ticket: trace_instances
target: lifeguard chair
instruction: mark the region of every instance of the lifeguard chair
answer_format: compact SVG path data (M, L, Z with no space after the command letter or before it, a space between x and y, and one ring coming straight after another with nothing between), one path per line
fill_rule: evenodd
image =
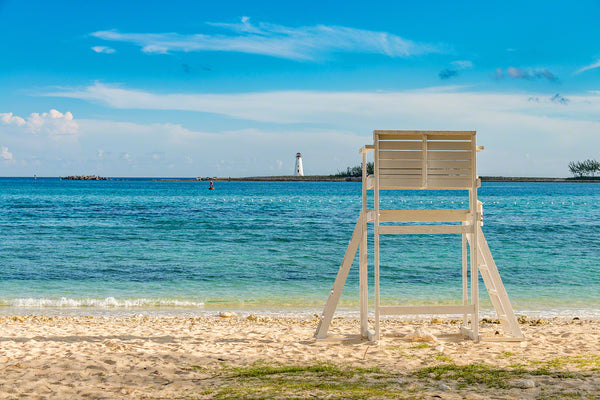
M476 153L484 148L476 146L476 131L417 131L375 130L373 134L374 144L361 148L362 160L362 209L315 334L316 339L325 339L347 277L357 250L359 254L360 331L362 337L371 340L380 340L380 315L463 315L463 322L460 332L466 337L478 341L482 339L479 333L479 274L481 274L496 313L506 336L495 340L522 340L523 336L481 228L482 222L482 203L477 200L477 189L481 184L476 172ZM380 302L380 258L379 247L380 235L402 235L406 234L460 234L462 238L462 302L454 305L382 306ZM469 191L469 209L395 210L380 209L380 190L456 190ZM369 329L367 234L367 223L374 223L374 330ZM367 153L374 151L374 174L367 176ZM367 209L367 190L374 190L374 209Z

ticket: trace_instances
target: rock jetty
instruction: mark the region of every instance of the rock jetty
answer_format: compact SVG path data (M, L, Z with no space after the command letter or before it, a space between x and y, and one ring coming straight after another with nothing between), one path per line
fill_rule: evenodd
M96 175L83 175L79 176L68 176L61 179L63 180L110 180L109 178L103 177Z

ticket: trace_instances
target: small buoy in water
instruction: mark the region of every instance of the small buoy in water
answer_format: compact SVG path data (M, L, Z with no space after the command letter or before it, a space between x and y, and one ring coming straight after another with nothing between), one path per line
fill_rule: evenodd
M209 187L208 189L211 190L215 190L215 187L213 186L213 182L211 181L210 180Z

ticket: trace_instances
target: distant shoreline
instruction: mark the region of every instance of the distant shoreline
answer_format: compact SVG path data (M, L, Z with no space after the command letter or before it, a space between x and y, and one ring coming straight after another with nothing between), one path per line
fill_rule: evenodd
M180 177L111 177L89 176L51 177L39 177L31 179L52 179L98 181L96 180L119 181L184 181L195 182L220 181L271 182L361 182L361 177L344 177L329 175L312 175L310 176L262 176L240 177L198 177L194 178ZM481 182L563 182L586 183L600 183L600 177L584 179L570 178L542 177L515 177L493 176L480 176ZM20 179L29 177L0 177L3 179Z
M362 178L360 177L345 177L322 175L316 176L276 176L254 177L228 178L223 178L221 177L211 179L217 181L291 181L330 182L361 182ZM482 182L600 182L600 179L585 179L563 178L541 177L513 177L491 176L481 176L480 178Z

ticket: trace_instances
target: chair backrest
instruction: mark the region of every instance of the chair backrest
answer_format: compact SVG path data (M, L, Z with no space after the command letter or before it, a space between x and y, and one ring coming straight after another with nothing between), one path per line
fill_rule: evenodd
M476 188L477 183L476 168L476 150L475 131L411 131L377 130L373 132L375 151L375 179L379 179L378 189L382 190L391 189L426 189L449 190L467 190Z

